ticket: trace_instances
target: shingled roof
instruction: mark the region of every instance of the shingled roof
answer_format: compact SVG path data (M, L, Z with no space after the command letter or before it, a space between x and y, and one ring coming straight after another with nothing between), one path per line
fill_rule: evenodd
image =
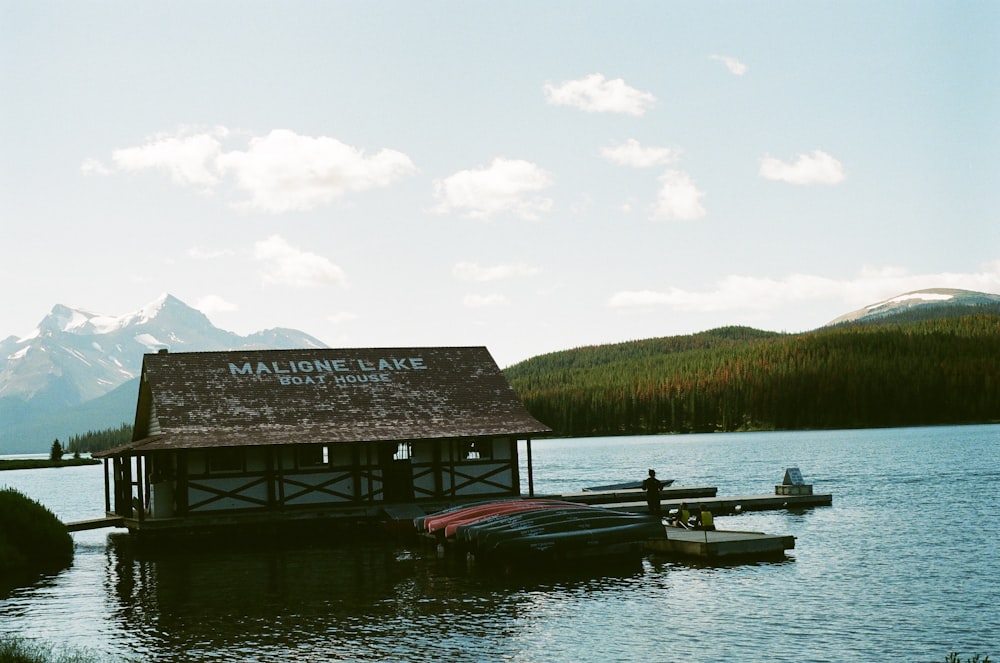
M502 435L533 436L552 432L550 428L530 416L485 347L431 347L421 348L321 349L145 354L132 443L100 455L112 455L133 450L157 450L214 447L458 438Z

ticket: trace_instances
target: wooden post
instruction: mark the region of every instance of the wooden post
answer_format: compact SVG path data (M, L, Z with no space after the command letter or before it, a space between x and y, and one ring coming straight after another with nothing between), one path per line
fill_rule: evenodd
M277 448L275 474L276 478L277 490L276 500L278 508L284 508L285 502L284 469L283 448Z
M174 487L174 496L175 514L180 515L187 515L188 511L188 451L177 451L176 460Z
M432 441L432 465L433 491L434 497L439 498L443 497L443 490L441 450L442 442L438 440Z
M280 452L280 447L269 446L264 448L267 455L265 467L267 503L267 508L273 510L276 508L276 495L275 486L276 482L275 467L275 455Z
M132 481L131 476L131 464L127 455L114 456L115 478L114 477L115 488L115 511L119 516L132 518L131 490Z
M527 457L529 497L534 497L533 476L531 442L530 438L526 440Z
M110 484L109 477L110 463L111 459L107 457L103 458L104 470L104 478L105 500L105 512L110 514L111 510Z
M136 478L134 484L136 491L136 495L135 499L138 504L136 517L140 522L144 521L145 512L144 493L144 475L143 468L144 464L142 455L134 455L135 463L135 472Z

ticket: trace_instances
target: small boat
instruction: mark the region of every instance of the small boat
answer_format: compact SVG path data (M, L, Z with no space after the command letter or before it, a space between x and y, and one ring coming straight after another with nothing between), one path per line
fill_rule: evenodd
M543 498L536 499L506 500L449 509L424 517L418 526L425 532L464 547L477 558L509 568L520 566L529 569L551 565L570 564L607 560L637 562L644 553L647 539L665 537L665 527L660 517L623 512L596 506Z
M658 525L658 531L662 533L663 529L658 520L646 515L629 514L601 509L590 509L589 512L555 513L548 517L527 520L519 526L479 530L470 538L478 550L494 550L504 541L517 538L529 538L562 533L585 531L595 531L600 529L653 522Z
M520 499L495 501L447 510L424 517L421 524L421 529L424 533L433 534L439 531L444 532L448 526L454 523L468 523L505 513L556 506L575 505L575 503L543 498L530 500Z
M496 532L502 533L519 532L530 528L548 525L555 522L560 522L575 518L584 518L596 511L594 507L582 505L581 506L519 512L507 514L477 522L460 525L457 529L455 535L457 539L463 542L475 543Z
M488 504L494 504L503 501L514 501L519 498L515 498L511 500L497 500L495 499L469 503L465 503L431 513L416 517L413 520L414 527L417 532L425 532L425 522L428 518L432 518L476 506L480 506Z
M664 537L663 525L654 519L645 518L642 522L516 537L501 541L491 550L482 552L486 557L500 560L509 565L525 565L530 568L540 565L587 562L615 558L638 559L643 553L647 539Z
M639 480L598 486L586 487L583 490L587 492L601 492L608 491L629 490L642 489L642 480ZM662 487L670 486L674 482L674 478L660 481Z
M487 513L480 513L470 516L451 519L443 529L445 538L450 539L455 538L458 528L467 525L484 525L521 513L535 513L559 510L568 507L574 503L553 501L540 503L528 503L506 506Z

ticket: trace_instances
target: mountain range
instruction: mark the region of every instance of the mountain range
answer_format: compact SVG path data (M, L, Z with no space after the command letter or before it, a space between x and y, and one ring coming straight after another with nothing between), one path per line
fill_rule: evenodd
M117 427L133 421L143 354L166 348L173 352L328 347L316 338L294 329L275 328L243 336L214 327L205 315L167 293L138 311L122 316L106 316L57 304L30 335L22 338L12 336L0 341L0 453L38 453L47 451L53 439L65 440L71 435ZM956 315L974 307L1000 311L1000 295L953 289L929 289L906 293L843 315L825 325L874 324L904 318Z
M318 339L295 329L275 328L243 336L214 327L205 315L167 293L137 311L121 316L109 316L56 304L32 333L22 338L11 336L0 341L0 453L42 452L48 449L53 439L66 440L68 436L132 423L143 354L166 348L173 352L328 347Z

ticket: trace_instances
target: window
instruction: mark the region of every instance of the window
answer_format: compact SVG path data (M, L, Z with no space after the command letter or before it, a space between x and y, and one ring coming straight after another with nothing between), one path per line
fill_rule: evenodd
M218 448L208 450L208 471L211 473L220 473L239 472L243 470L243 450L236 448Z
M296 448L297 465L301 468L308 467L319 467L329 465L329 449L327 445L301 445Z
M483 460L492 458L492 444L487 440L471 440L462 442L462 458L466 460Z
M411 446L409 442L399 442L396 451L393 456L393 460L408 460L411 456Z

